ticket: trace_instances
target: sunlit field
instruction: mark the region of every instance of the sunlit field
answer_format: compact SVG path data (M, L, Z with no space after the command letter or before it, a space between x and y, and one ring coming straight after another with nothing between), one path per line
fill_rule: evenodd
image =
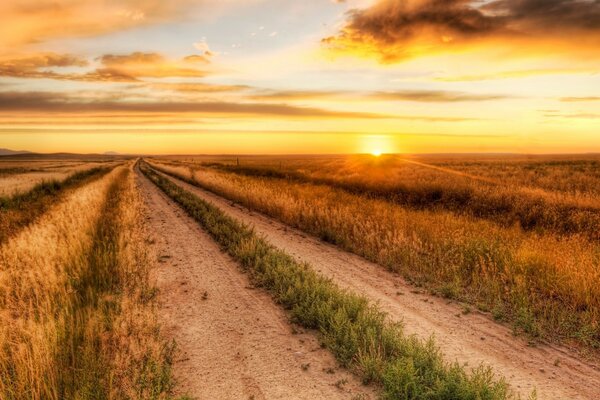
M40 183L54 181L61 181L76 173L88 170L93 168L114 165L114 160L84 161L67 161L63 160L43 161L33 159L27 159L23 160L0 160L0 197L11 197L28 191Z
M4 399L126 398L135 399L161 398L170 388L169 368L171 347L158 333L148 262L140 230L139 197L134 186L131 161L113 159L106 163L90 162L67 163L70 174L62 180L44 180L28 191L0 200L0 220L2 224L0 251L0 396ZM15 163L12 168L34 168L56 178L52 171L65 163L59 161L46 163ZM13 175L27 181L28 172Z
M402 275L415 284L446 298L462 301L490 314L490 318L510 324L515 330L532 337L575 345L594 352L600 344L600 250L599 239L600 213L599 204L600 160L596 157L443 156L413 157L368 155L341 157L187 157L154 159L153 164L164 171L194 180L198 185L364 257Z
M0 400L600 400L600 0L0 0Z
M0 398L13 399L184 399L196 387L180 364L188 362L191 351L215 352L214 346L198 347L197 340L228 342L227 347L216 347L227 368L237 369L239 335L228 330L213 336L205 327L216 323L245 330L246 309L211 300L225 290L247 306L258 301L263 311L255 317L284 330L267 340L315 341L328 356L311 354L312 360L298 359L292 350L278 370L308 388L318 382L318 391L333 390L332 397L351 398L522 399L560 389L567 393L595 393L595 383L582 389L565 388L561 382L589 378L600 347L600 260L597 156L415 156L371 154L340 156L208 156L139 157L3 159L3 177L29 183L32 173L46 178L0 199L0 350ZM258 341L245 349L264 361L282 344ZM419 323L430 324L430 318L440 319L439 336L415 333L414 316ZM544 387L546 369L567 374L551 388ZM190 341L180 335L178 326L209 337ZM477 357L470 363L449 346L469 349ZM330 256L316 258L311 246L329 245ZM212 250L196 265L193 246ZM215 371L200 355L192 367ZM174 325L170 315L184 311L185 322ZM300 232L289 242L281 241L290 229ZM466 336L451 326L457 322L473 334ZM314 363L329 365L304 376ZM217 271L195 270L216 264ZM414 302L426 305L422 311L415 310ZM495 356L499 344L507 354ZM193 304L179 311L181 302ZM255 368L273 368L264 362ZM209 305L218 311L202 312Z

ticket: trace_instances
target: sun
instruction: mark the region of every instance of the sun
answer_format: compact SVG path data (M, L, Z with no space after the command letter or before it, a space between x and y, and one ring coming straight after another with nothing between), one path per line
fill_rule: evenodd
M367 135L363 135L358 145L359 153L364 154L368 154L376 158L378 158L385 154L390 154L394 153L395 148L392 137L389 135L375 135L369 134Z

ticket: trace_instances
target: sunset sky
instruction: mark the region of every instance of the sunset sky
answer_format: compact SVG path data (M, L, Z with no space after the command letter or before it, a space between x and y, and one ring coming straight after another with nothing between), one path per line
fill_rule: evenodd
M416 153L453 152L504 152L537 153L600 152L600 0L219 0L5 0L0 3L0 147L41 152L106 152L171 154L210 153L326 153L385 152Z

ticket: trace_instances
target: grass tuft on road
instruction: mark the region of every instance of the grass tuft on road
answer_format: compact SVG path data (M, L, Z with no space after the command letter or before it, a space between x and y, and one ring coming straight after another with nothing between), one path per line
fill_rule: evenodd
M266 289L280 305L289 310L292 319L303 326L320 331L323 345L331 351L342 364L358 373L365 382L381 385L384 399L469 399L476 400L508 399L514 397L503 379L495 377L490 368L484 366L468 371L457 363L446 363L432 340L426 341L404 334L401 325L388 323L384 313L364 298L342 290L329 280L320 276L307 264L300 264L284 252L273 247L246 226L227 216L216 207L185 190L154 171L146 163L141 163L141 169L145 175L201 225L225 251L240 263L256 284Z

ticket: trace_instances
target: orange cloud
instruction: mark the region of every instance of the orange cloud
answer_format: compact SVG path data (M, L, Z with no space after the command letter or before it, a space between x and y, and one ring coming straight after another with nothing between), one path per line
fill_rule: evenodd
M82 67L88 65L87 61L71 55L61 55L53 53L43 53L24 56L0 59L0 76L5 76L27 78L51 78L59 75L54 72L48 71L47 68L59 67L71 67L75 66Z
M168 20L182 14L188 6L192 5L194 1L186 0L160 1L156 0L21 0L17 1L0 1L0 13L2 21L0 25L0 49L15 48L26 44L45 41L54 38L87 36L111 32L136 26L151 24Z
M158 53L146 53L137 52L125 55L104 55L100 60L103 66L95 72L102 74L120 76L129 76L134 80L138 78L154 78L177 77L202 77L206 76L206 72L188 65L189 61L185 59L182 61L174 61L168 60Z
M597 47L600 43L600 0L577 1L573 0L493 0L485 2L470 0L380 0L368 9L351 11L347 22L337 35L322 40L334 52L375 58L384 63L391 63L426 55L475 49L484 44L510 48L518 53L543 52L548 50L544 43L551 43L555 52L559 46L561 52L577 53L583 50L597 54Z
M78 73L64 73L56 70L65 67L85 67L89 64L86 60L70 55L61 55L53 53L33 54L22 56L0 57L0 76L6 76L20 78L40 78L61 80L84 81L136 82L143 78L192 77L204 77L208 73L187 60L169 60L157 53L146 53L136 52L125 55L104 55L99 59L101 66L91 71Z

